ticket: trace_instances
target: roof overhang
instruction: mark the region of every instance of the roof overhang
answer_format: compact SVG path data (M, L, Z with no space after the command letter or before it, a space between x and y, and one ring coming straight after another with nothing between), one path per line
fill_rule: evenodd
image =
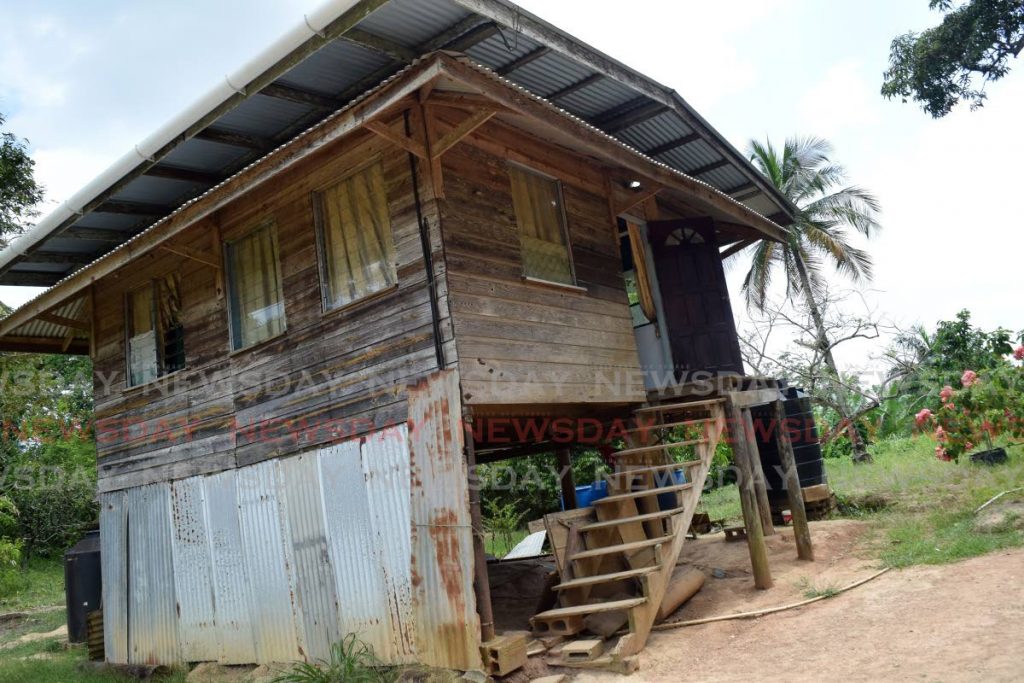
M92 309L91 284L167 243L177 235L316 152L359 129L420 102L425 92L436 98L445 93L476 96L474 102L494 105L497 119L594 158L604 166L680 197L687 205L728 224L770 239L783 239L785 230L750 208L709 185L655 161L595 127L463 57L438 52L424 57L339 111L158 222L135 237L75 273L0 321L0 350L26 350L87 353Z
M442 49L462 52L515 84L546 99L651 158L703 182L783 225L790 223L794 209L783 196L675 92L638 73L505 0L331 0L263 52L143 142L0 253L0 285L51 286L136 235L358 97L423 54Z

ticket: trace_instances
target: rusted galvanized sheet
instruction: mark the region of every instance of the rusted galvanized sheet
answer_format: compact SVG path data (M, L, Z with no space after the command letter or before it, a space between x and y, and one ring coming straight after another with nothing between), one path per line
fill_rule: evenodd
M212 571L203 481L200 476L172 483L173 552L174 574L178 608L178 628L182 657L187 661L217 661L218 653Z
M181 661L178 633L178 622L172 551L171 508L170 484L165 483L142 486L127 490L128 584L128 662L134 664L156 664Z
M234 470L205 477L204 484L212 564L214 597L219 650L217 660L224 664L243 664L255 661L256 656L250 612L250 586L244 559L239 523Z
M276 461L267 461L237 470L237 501L243 551L250 589L250 617L258 662L284 662L304 659L306 650L303 643L297 604L295 578L292 569L295 565L291 544L285 542L284 520L280 507L280 496Z
M123 491L100 495L100 513L101 573L103 589L102 601L104 614L104 647L106 660L115 663L128 663L127 614L127 604L126 497Z
M329 555L317 451L280 460L279 466L288 540L292 546L295 562L294 567L307 659L313 661L328 658L331 645L340 640L337 592Z
M455 370L440 371L408 388L409 407L408 416L411 480L412 562L413 608L417 636L416 645L419 661L430 665L463 669L478 669L482 666L479 651L479 624L473 588L473 544L468 497L467 470L463 451L464 441L458 374Z

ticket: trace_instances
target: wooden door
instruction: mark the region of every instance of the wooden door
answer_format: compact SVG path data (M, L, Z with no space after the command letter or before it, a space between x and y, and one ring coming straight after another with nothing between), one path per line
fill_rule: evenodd
M722 263L712 219L687 219L686 220L656 221L648 224L649 234L677 378L699 370L719 373L743 373L743 365Z

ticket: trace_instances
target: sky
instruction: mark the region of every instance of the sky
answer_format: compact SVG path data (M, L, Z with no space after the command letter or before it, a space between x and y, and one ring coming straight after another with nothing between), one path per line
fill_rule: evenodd
M846 166L851 183L871 190L882 201L882 231L866 245L876 262L873 282L861 285L870 306L900 326L952 318L959 309L969 308L977 325L1024 329L1020 279L1024 246L1018 209L1024 141L1019 120L1024 109L1024 63L988 89L989 103L978 112L962 107L937 122L911 103L884 100L878 92L893 36L936 23L941 15L928 11L928 0L734 0L716 3L677 0L585 1L521 0L524 7L628 65L676 90L741 151L752 137L780 144L789 135L818 135L834 145L834 160ZM81 2L0 0L0 111L7 117L6 128L29 140L38 178L48 191L44 212L75 192L134 145L303 18L321 0L190 0ZM0 301L17 306L38 293L38 289L0 287ZM745 318L737 289L743 270L739 262L728 273L740 322ZM863 346L845 352L851 363L866 363L872 351Z

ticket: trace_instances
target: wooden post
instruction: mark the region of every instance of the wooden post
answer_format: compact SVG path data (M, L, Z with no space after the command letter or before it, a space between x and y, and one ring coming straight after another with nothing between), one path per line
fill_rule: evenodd
M556 452L562 496L565 510L577 509L578 505L574 478L571 466L571 449L568 447L561 447Z
M760 456L759 448L751 414L749 408L742 409L744 439L747 444L752 477L752 481L764 535L770 536L775 534L769 498L767 494L767 485Z
M758 511L748 459L746 438L740 432L744 431L744 420L741 412L735 405L731 398L727 398L727 407L731 433L734 458L739 469L738 485L743 516L755 585L759 589L769 589L773 585L763 533L763 529Z
M472 436L472 413L465 409L466 413L463 417L465 424L465 452L469 474L469 498L474 547L474 584L478 614L480 618L481 642L486 643L494 639L495 631L487 565L480 497L480 483L475 471L476 465L475 449Z
M794 453L789 433L785 426L786 415L783 402L779 400L774 403L774 411L776 426L776 439L791 513L799 559L810 561L814 561L814 552Z

